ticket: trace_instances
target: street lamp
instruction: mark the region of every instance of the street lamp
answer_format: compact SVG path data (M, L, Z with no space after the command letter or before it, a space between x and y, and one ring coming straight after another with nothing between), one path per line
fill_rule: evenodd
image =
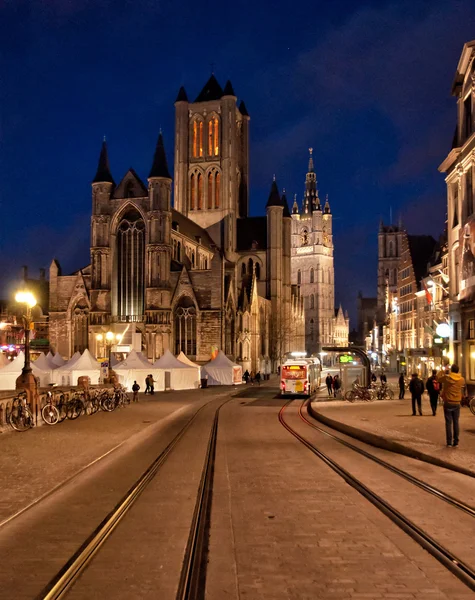
M111 373L111 349L114 342L120 343L122 338L122 334L115 334L111 331L107 331L104 335L100 333L96 335L96 340L99 342L104 342L107 349L108 355L108 378L110 381Z
M30 361L30 336L31 314L31 309L37 304L36 299L32 293L27 291L18 291L15 296L15 301L20 304L24 304L26 308L26 314L23 315L25 336L25 357L24 366L21 374L26 375L32 372Z

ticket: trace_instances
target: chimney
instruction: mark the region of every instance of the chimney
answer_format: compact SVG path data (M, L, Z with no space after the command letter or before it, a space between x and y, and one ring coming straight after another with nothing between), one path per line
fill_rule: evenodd
M22 267L23 279L25 282L28 278L28 267L29 266L25 265Z
M44 268L40 268L39 271L39 275L40 281L44 281L45 279L45 270Z

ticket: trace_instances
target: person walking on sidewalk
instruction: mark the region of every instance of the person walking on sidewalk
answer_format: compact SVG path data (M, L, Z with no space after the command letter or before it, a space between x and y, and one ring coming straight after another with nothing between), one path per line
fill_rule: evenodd
M387 378L385 373L383 372L385 371L381 371L380 378L381 385L383 385L387 383Z
M416 402L418 410L420 416L422 416L422 410L421 401L422 395L424 391L424 385L423 381L419 378L417 373L413 373L411 381L409 385L409 389L411 393L412 399L412 415L415 416L416 414Z
M151 387L150 375L146 375L148 376L145 378L146 389L145 387L145 395L148 393L150 393L150 385Z
M255 379L259 386L260 386L261 378L261 376L260 371L258 371L255 376Z
M447 446L457 447L459 443L459 428L460 406L464 389L466 384L464 378L460 375L458 365L452 364L449 374L444 373L438 374L438 380L442 385L442 398L444 402L444 413L446 429L446 438Z
M428 392L433 416L436 416L439 394L440 394L441 384L437 378L437 370L432 370L432 376L428 378L426 384L426 388Z
M336 398L339 393L340 387L341 387L341 383L339 378L338 375L335 375L333 379L333 385L334 397Z
M331 397L332 395L332 387L333 379L330 373L329 373L326 378L325 381L327 388L328 392L328 396Z
M399 399L404 399L405 395L405 380L404 375L405 374L401 373L398 381L399 385Z
M133 395L133 402L138 402L138 391L140 390L140 386L135 380L134 383L132 387Z

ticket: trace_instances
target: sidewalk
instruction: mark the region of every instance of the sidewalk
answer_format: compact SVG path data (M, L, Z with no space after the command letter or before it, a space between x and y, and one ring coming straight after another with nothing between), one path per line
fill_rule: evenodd
M336 401L320 400L328 397L320 393L319 398L310 405L312 413L320 421L360 440L385 449L401 453L428 462L463 472L475 477L475 417L467 407L462 407L460 419L460 445L456 448L446 446L443 406L439 405L436 417L432 416L428 395L424 394L422 402L423 416L412 416L411 401L407 393L404 400L361 402L350 403L345 401Z

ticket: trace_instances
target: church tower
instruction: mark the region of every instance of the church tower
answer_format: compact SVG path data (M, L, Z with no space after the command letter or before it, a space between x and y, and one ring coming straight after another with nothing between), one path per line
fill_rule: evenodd
M236 251L236 218L248 216L249 144L249 116L243 102L237 107L237 98L229 80L223 90L213 73L195 100L190 103L183 87L179 91L175 104L176 113L175 126L175 161L174 200L176 209L208 231L218 246L223 249L228 257Z
M306 177L304 195L300 211L295 197L292 212L292 284L299 284L305 307L305 347L307 352L312 354L320 351L322 346L333 344L334 302L334 274L332 216L328 196L323 208L319 197L313 159L313 151L310 147L308 170Z

